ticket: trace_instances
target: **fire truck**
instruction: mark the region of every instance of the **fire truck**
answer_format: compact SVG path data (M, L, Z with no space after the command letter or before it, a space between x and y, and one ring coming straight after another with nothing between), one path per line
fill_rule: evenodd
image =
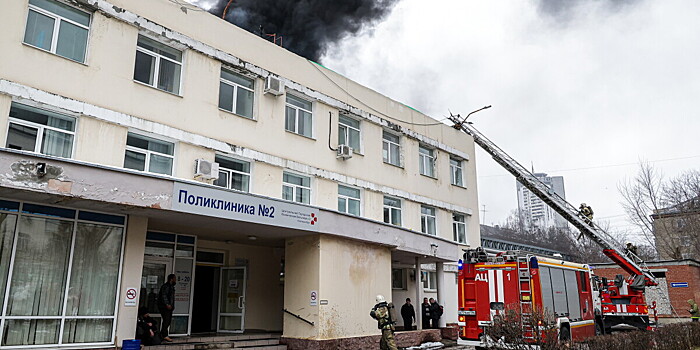
M554 263L548 258L532 256L511 252L503 252L492 261L482 252L469 251L465 253L459 274L458 291L459 296L458 311L461 336L466 339L479 339L484 327L488 327L500 310L496 309L512 302L523 306L525 292L529 297L530 307L547 309L556 315L560 338L567 339L584 337L598 333L607 333L617 329L650 329L648 309L644 296L644 287L657 285L654 277L641 259L632 252L625 249L603 229L580 213L578 209L565 200L476 129L467 119L471 114L490 107L486 106L469 114L463 119L458 115L449 116L455 128L471 136L478 145L522 184L587 237L600 246L604 254L624 270L629 276L617 276L614 280L592 277L588 266L561 261ZM500 294L501 276L512 276L505 273L509 267L522 272L524 276L517 275L521 286L515 285ZM565 287L557 277L557 288L552 273L559 274L560 270L583 272L576 277L577 294L573 292L574 285L571 279ZM563 311L563 300L558 307L556 295L569 294L577 296L580 303L580 310L567 303L567 311ZM552 289L549 284L541 279L542 265L548 270ZM479 268L486 272L486 281L480 281L484 274L478 274ZM488 288L488 294L479 294L479 288ZM526 279L530 281L530 290L524 290ZM492 300L492 288L500 302ZM495 267L508 263L516 265L507 267ZM496 278L488 279L492 273Z

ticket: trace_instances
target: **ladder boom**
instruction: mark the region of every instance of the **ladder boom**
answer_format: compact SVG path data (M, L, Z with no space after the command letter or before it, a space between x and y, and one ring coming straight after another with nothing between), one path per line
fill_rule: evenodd
M643 270L635 260L643 265L643 261L630 252L622 253L623 250L610 235L597 225L580 217L578 209L554 192L554 190L542 182L533 174L482 134L471 125L453 116L449 118L455 123L455 128L463 131L473 137L474 141L499 164L514 176L523 185L586 236L598 244L602 248L605 255L609 257L624 270L631 275L644 275L647 285L657 285L655 279L648 269Z

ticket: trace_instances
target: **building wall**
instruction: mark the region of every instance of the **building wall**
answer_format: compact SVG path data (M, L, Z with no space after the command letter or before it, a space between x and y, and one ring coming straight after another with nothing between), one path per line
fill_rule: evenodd
M546 204L533 193L519 182L516 181L519 213L524 221L525 226L532 229L537 228L544 229L552 227L565 227L568 225L567 221ZM563 176L548 176L544 173L535 173L534 175L549 188L553 189L556 194L566 200Z
M650 269L653 271L666 269L666 276L665 280L666 288L652 287L647 288L657 290L650 294L661 294L662 296L657 300L657 304L666 303L664 309L668 309L668 300L663 295L663 288L668 291L667 295L675 312L681 317L690 317L688 310L687 300L690 299L700 300L700 264L691 260L685 260L670 264L659 263L649 264ZM594 273L599 276L609 278L613 278L618 274L627 275L622 269L617 267L609 267L596 267ZM671 283L676 282L687 282L689 287L672 287ZM676 314L661 314L660 312L659 316L672 317Z
M478 245L478 212L473 140L467 135L446 126L413 126L401 123L402 167L384 164L381 157L382 130L395 128L387 121L403 120L415 123L433 123L433 119L324 68L320 67L206 13L190 11L186 14L169 1L132 2L120 0L113 4L146 19L252 63L252 73L270 72L301 85L289 85L287 89L295 94L317 92L326 97L305 96L314 101L313 139L284 131L285 98L262 94L263 79L260 74L256 80L254 121L218 109L219 73L223 63L193 48L187 49L180 43L164 39L170 46L183 48L183 69L180 95L167 93L134 81L133 77L136 43L139 32L157 36L134 25L97 12L93 12L85 64L77 63L22 43L28 4L24 1L15 1L4 5L0 20L8 25L0 41L4 54L0 59L0 78L104 109L98 113L88 113L66 101L40 105L64 112L79 111L72 114L79 117L74 156L77 160L122 167L126 130L152 132L176 143L174 176L192 180L195 158L213 159L218 150L204 146L193 139L198 136L236 146L231 155L255 154L252 192L281 198L281 172L285 167L315 177L311 203L328 208L336 208L337 182L363 186L363 216L377 220L382 220L381 198L386 193L404 198L403 226L420 231L420 205L438 205L438 235L452 240L451 212L455 210L468 214L468 241ZM339 108L327 101L345 102L358 113L362 131L362 153L346 161L338 160L328 148L329 136L332 146L337 144L337 123ZM440 146L436 149L436 179L418 174L418 138ZM465 187L451 186L449 178L449 150L466 156L464 164ZM7 105L0 115L0 124L7 124ZM227 34L214 37L213 32Z
M148 221L147 217L133 216L128 217L128 223L126 230L121 281L118 303L116 337L118 343L125 339L133 339L138 316L138 311L137 306L125 306L126 289L131 288L140 289L141 281L141 272L143 268L144 253L145 243ZM135 305L139 305L138 300Z
M287 239L285 249L285 265L284 308L297 315L317 325L319 321L319 311L318 306L310 306L310 291L319 291L320 281L320 235L309 236ZM295 338L316 339L318 336L317 327L312 326L285 313L283 320L283 337Z

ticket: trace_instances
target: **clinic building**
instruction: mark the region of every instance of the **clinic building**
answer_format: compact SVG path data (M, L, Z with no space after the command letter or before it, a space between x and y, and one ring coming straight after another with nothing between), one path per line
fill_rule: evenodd
M178 276L172 334L279 332L290 348L305 348L325 341L378 335L376 322L367 315L378 293L400 304L409 296L417 307L422 296L435 297L445 308L443 323L456 322L457 289L455 264L464 249L480 243L473 139L421 113L203 11L188 10L169 0L12 0L0 4L0 141L0 348L107 348L134 337L138 307L146 306L157 319L156 293L170 272Z

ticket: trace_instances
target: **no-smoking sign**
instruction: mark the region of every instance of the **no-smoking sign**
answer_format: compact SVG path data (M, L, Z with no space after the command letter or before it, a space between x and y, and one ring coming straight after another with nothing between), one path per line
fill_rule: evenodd
M124 306L136 306L136 302L138 294L138 292L137 288L131 287L125 289L125 291Z
M318 292L316 291L311 291L310 294L310 306L316 306L318 303Z

